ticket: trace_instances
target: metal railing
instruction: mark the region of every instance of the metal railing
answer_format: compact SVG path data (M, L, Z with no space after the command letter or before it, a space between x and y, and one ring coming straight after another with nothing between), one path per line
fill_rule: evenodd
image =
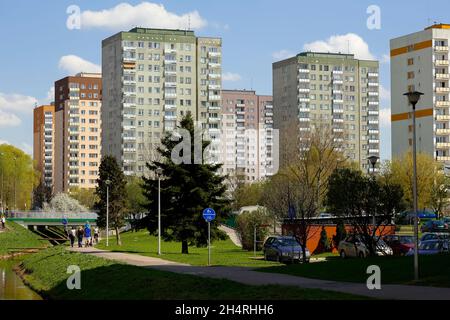
M97 219L98 215L94 212L56 212L34 211L11 211L6 213L7 218L24 219L60 219L64 218L71 219L84 219L88 220Z

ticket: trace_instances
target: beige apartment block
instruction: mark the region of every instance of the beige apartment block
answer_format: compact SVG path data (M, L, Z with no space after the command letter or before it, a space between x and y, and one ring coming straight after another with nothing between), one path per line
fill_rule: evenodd
M391 72L391 117L392 139L392 156L397 158L412 149L412 124L411 113L412 109L403 93L416 90L424 93L416 107L416 113L417 151L426 153L432 156L437 160L446 164L450 164L450 141L449 58L450 24L436 24L414 33L390 40Z
M369 156L379 156L380 143L379 126L379 66L378 61L355 60L354 54L304 52L296 56L273 64L273 93L274 115L274 128L280 130L280 137L284 135L293 127L300 132L310 132L314 127L325 126L333 134L348 159L359 164L361 169L366 172L370 171ZM280 152L283 153L283 143L280 138Z
M121 32L106 39L102 42L103 85L104 91L102 119L103 123L102 142L102 154L115 156L121 165L126 175L143 175L146 171L146 163L156 159L158 155L156 150L164 134L175 129L184 115L190 113L198 125L212 142L209 152L208 161L215 163L219 161L221 82L222 42L221 38L196 37L193 31L160 29L135 28L127 32Z
M33 157L35 165L35 169L39 171L41 175L41 181L43 181L46 186L53 187L54 179L53 175L54 173L54 153L55 131L55 105L44 105L35 108L33 112L34 113L33 138Z
M97 186L98 171L101 160L101 116L102 94L102 83L101 74L81 73L74 76L64 78L55 82L55 105L56 109L55 124L56 131L55 146L55 192L68 192L74 188L93 189Z
M221 126L222 130L221 137L221 160L223 173L232 176L236 176L239 180L249 183L261 180L273 174L273 142L273 111L272 96L262 95L257 95L255 91L241 90L222 90L222 119Z

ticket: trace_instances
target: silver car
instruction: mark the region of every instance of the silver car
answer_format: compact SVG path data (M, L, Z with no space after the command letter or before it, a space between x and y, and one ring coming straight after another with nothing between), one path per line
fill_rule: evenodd
M356 235L349 235L343 240L339 243L338 248L339 253L341 258L354 257L358 257L363 258L369 256L370 252L366 245L362 241L360 236ZM377 241L376 250L376 256L392 255L393 253L392 249L382 240L377 238L373 241Z

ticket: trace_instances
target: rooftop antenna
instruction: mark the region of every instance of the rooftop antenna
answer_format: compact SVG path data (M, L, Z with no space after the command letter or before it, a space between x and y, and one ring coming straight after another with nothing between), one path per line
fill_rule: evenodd
M253 90L253 77L251 77L251 84L250 89Z

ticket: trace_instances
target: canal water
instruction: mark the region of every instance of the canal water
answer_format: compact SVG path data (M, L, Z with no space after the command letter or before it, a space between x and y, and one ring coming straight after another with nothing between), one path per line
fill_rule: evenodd
M20 262L16 260L0 260L0 300L42 300L42 298L23 283L19 276L13 271L13 267Z

